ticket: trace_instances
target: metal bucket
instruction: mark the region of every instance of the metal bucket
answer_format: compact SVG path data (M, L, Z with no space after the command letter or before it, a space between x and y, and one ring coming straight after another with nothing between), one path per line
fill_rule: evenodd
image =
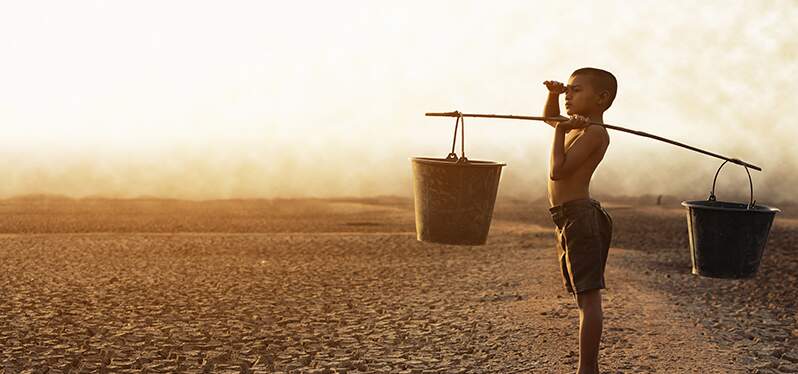
M770 229L776 213L781 210L769 206L756 204L753 195L753 186L750 174L747 169L750 191L749 204L717 201L714 193L718 174L726 162L724 162L716 172L709 200L687 201L681 202L687 209L690 248L692 263L692 274L716 278L739 279L754 277L761 262Z
M507 164L490 161L467 160L464 153L464 131L461 126L461 158L454 153L458 123L462 122L462 117L458 117L455 127L455 137L452 147L452 152L445 158L411 157L414 179L414 199L417 239L421 241L457 245L482 245L486 243L491 221L502 168Z

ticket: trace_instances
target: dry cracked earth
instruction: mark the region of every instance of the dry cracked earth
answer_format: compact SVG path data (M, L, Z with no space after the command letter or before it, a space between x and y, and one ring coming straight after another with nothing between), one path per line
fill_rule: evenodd
M567 373L576 371L578 313L570 296L562 290L546 206L536 201L498 201L488 245L477 247L446 246L418 242L415 238L412 201L398 198L331 200L235 200L215 201L68 199L43 196L0 200L0 373L176 373ZM605 205L616 221L607 272L608 289L604 293L605 323L601 354L601 373L798 373L798 287L798 221L786 211L776 219L758 276L749 280L718 280L691 275L684 210L672 201L659 206L634 201L611 200Z

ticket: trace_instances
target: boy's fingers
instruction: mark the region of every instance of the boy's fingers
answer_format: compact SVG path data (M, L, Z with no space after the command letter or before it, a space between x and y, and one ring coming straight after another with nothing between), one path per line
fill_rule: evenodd
M581 128L586 127L589 125L587 117L580 115L573 115L567 122L569 123L570 127L575 128Z

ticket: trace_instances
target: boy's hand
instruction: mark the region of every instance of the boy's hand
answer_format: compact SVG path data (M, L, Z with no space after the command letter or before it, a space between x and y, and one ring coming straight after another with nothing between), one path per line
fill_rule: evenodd
M567 131L572 130L584 128L590 126L589 118L579 115L571 116L569 120L560 123L555 127L558 129L562 129Z
M559 95L565 93L566 89L566 87L563 83L556 81L546 81L542 83L546 86L550 93Z

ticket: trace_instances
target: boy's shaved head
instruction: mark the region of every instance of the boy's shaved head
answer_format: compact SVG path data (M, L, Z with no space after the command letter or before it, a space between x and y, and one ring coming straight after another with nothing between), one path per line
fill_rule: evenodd
M598 93L605 91L608 91L608 101L604 110L608 109L611 105L617 93L617 81L614 75L607 71L595 68L585 67L586 68L581 68L574 71L571 76L575 76L580 75L589 77L594 90Z

